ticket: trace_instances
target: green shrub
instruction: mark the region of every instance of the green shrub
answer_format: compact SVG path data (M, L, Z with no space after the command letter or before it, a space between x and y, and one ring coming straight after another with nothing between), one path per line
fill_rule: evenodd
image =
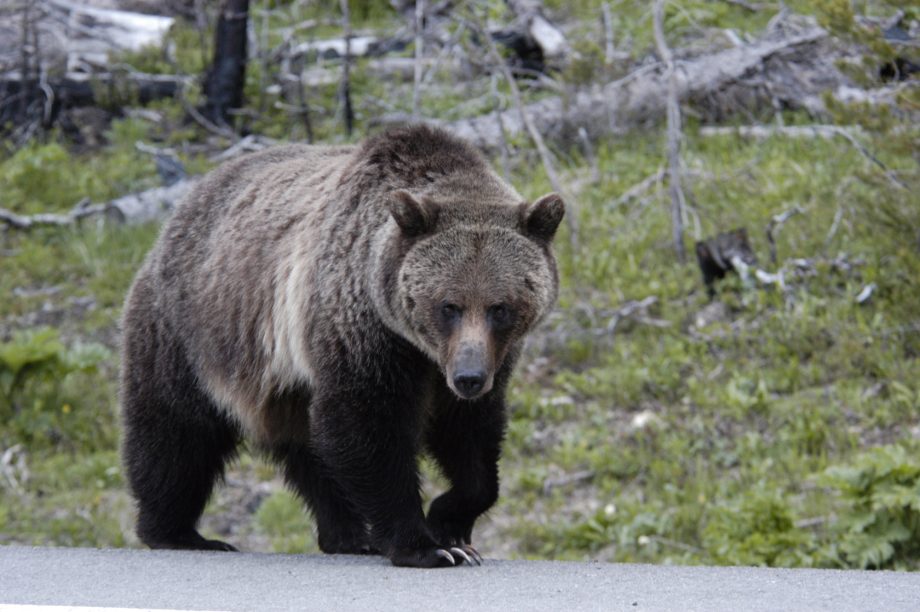
M812 533L796 527L790 505L783 491L774 489L754 488L726 504L716 506L710 513L703 535L704 546L715 562L722 564L764 565L771 566L810 566L816 564L814 554L817 544L816 538Z
M24 442L33 446L41 441L57 444L62 441L94 436L87 428L93 431L96 413L93 406L81 405L80 400L86 397L74 382L73 377L79 374L88 375L95 373L99 365L110 357L110 352L104 346L93 343L77 343L67 349L61 341L58 332L50 327L18 332L10 341L0 344L0 418L8 424L4 432L15 441ZM75 415L75 405L81 407L80 414Z
M839 549L848 565L865 568L917 569L920 556L920 461L916 448L897 445L890 445L871 449L860 455L851 464L829 468L824 474L823 481L840 495Z

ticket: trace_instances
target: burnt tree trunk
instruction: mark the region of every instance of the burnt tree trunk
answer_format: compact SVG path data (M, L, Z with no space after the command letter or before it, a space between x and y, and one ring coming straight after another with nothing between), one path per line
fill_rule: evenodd
M205 117L217 125L228 125L232 123L230 109L240 109L243 104L243 93L247 55L247 29L249 0L224 0L221 9L216 29L214 54L211 66L207 73L204 88L206 103L202 110Z

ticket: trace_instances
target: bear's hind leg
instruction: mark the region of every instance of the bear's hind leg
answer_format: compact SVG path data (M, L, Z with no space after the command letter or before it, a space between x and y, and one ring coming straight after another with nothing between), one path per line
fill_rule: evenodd
M276 446L272 451L272 455L283 467L285 479L288 483L310 507L317 523L318 543L321 550L328 554L381 554L371 545L369 531L366 522L346 500L339 489L331 479L323 475L324 470L319 460L309 448L301 444L290 443Z
M138 506L137 533L141 540L151 548L219 550L236 550L232 546L221 541L204 539L196 530L196 525L211 494L214 484L222 477L225 462L234 456L238 438L237 432L209 403L188 405L190 398L178 405L164 402L138 409L133 415L126 414L126 432L124 447L129 481ZM197 412L212 412L206 417L200 414L188 414L193 410Z
M218 427L171 426L166 422L150 423L139 436L142 446L132 444L132 436L127 437L125 444L127 454L141 461L132 461L129 477L138 506L137 534L152 549L192 549L234 551L235 547L218 540L208 540L198 533L196 526L210 496L214 485L223 475L224 463L235 454L236 438L232 430L221 431Z
M126 414L126 432L124 447L129 481L138 506L137 533L141 540L151 548L219 550L236 550L232 546L221 541L204 539L196 530L196 525L211 494L214 484L222 477L225 462L235 455L238 435L232 426L208 404L193 406L187 404L179 406L163 402L156 406L147 406L130 416ZM214 412L205 419L200 415L180 414L181 410Z
M151 548L219 550L236 550L222 541L206 539L197 532L196 526L216 482L222 477L225 462L234 456L240 435L238 429L211 401L201 390L181 350L165 336L154 322L141 325L130 310L125 320L125 355L122 384L122 414L125 433L122 448L127 479L138 506L137 532L140 539Z

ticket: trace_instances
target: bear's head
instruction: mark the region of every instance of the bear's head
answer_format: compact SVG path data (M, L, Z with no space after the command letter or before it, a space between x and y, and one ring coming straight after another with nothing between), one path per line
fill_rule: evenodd
M436 361L450 389L461 399L475 399L489 392L493 386L495 375L510 352L519 346L521 340L550 310L558 294L558 275L551 243L565 212L564 202L557 194L549 194L533 202L473 206L471 211L461 203L441 203L400 190L392 194L388 208L397 228L401 263L393 276L389 290L391 304L398 320L397 330Z

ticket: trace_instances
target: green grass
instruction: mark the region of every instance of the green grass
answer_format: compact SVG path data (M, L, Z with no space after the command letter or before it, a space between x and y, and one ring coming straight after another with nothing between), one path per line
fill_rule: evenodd
M603 332L604 318L593 324L602 334L572 333L564 345L545 355L554 361L555 380L538 395L530 385L515 389L503 511L522 518L511 532L526 556L572 558L598 555L611 560L695 563L735 563L804 566L918 566L908 547L892 548L887 556L871 549L887 536L877 535L836 547L854 499L823 475L836 466L849 464L866 447L889 444L898 452L916 447L920 394L916 312L906 312L904 299L917 304L917 287L904 281L917 275L920 256L905 240L920 229L915 213L899 228L880 228L879 210L892 206L907 215L907 196L880 178L877 170L846 142L774 138L757 143L730 136L702 138L691 133L685 148L686 167L706 170L689 181L703 237L735 227L748 227L763 266L772 270L762 232L772 215L797 205L806 211L782 227L777 238L779 264L800 258L814 262L814 275L789 279L786 293L725 282L718 298L728 306L727 318L698 329L693 322L707 300L692 265L677 265L670 243L666 194L654 194L642 211L607 204L656 168L664 143L636 134L600 149L601 182L585 188L578 199L581 234L577 253L564 257L563 320L593 309L596 317L626 300L659 297L653 316L667 324L663 327L635 323L618 326L613 338ZM571 501L572 487L545 496L542 483L548 473L572 473L589 469L596 475L578 494L590 502L583 509ZM868 282L880 287L870 303L858 305L854 298ZM916 529L918 516L908 509L907 532L894 530L899 537ZM559 430L560 437L549 447L537 432ZM837 257L859 264L844 272L831 263ZM828 240L830 225L840 209L844 220ZM910 476L904 486L920 499L917 479ZM903 166L911 181L917 181L916 167ZM547 188L537 180L532 195Z

